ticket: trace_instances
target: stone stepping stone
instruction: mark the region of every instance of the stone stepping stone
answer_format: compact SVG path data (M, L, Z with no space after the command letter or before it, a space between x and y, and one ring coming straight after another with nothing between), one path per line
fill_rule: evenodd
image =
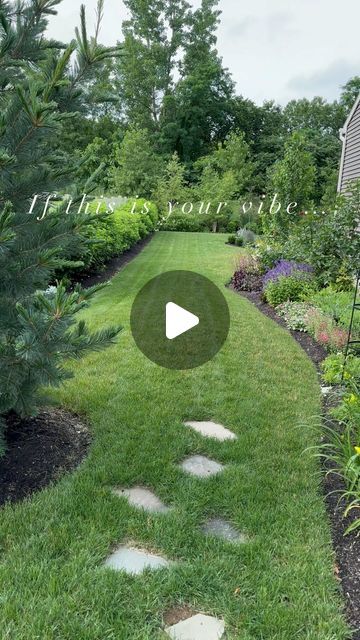
M170 566L171 563L162 556L151 554L143 550L137 549L133 547L125 545L121 545L117 549L105 562L103 566L119 571L123 571L129 574L138 575L148 568L154 570Z
M324 396L328 395L332 390L332 389L331 385L330 387L324 387L326 386L322 387L321 386L321 391Z
M128 489L117 488L112 491L119 497L125 497L132 506L153 513L164 513L169 511L169 507L166 506L153 492L146 488L138 486Z
M222 425L209 421L188 421L183 424L193 429L205 437L214 438L220 441L232 440L236 440L237 436L232 432L226 428Z
M210 519L203 524L201 528L204 534L217 537L229 542L236 543L244 543L248 541L245 535L237 531L230 522L219 518L213 518L215 519Z
M172 626L165 629L165 631L171 640L220 640L224 637L225 629L225 625L223 621L213 617L201 614L197 614Z
M204 456L198 455L187 457L180 465L183 470L188 473L195 476L202 478L209 477L217 474L224 470L224 466L223 465Z

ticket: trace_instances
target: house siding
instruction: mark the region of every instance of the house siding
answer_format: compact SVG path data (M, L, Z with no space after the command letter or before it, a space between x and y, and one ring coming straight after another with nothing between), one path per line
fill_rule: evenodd
M360 102L358 102L354 112L347 124L345 130L345 136L341 171L339 183L339 191L343 193L347 192L347 188L349 183L360 178Z

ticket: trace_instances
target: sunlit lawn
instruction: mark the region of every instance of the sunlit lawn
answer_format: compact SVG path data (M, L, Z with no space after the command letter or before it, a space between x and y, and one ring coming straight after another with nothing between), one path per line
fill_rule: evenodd
M87 315L93 327L120 322L125 327L116 345L73 366L76 375L55 398L72 410L86 414L94 436L90 455L77 472L25 503L1 510L0 618L1 639L16 640L156 640L164 637L161 628L163 611L180 603L225 619L229 640L342 640L348 637L341 613L342 602L334 575L330 536L315 461L305 450L317 436L308 424L320 408L320 392L314 367L291 336L240 296L223 287L230 276L237 249L225 245L224 235L160 233L98 296ZM129 329L129 312L138 289L153 276L169 269L190 269L210 277L224 292L231 311L231 328L227 343L212 361L197 369L183 372L163 369L148 361L136 348ZM170 568L136 578L101 567L113 547L124 541L131 541L176 561ZM150 516L136 510L110 492L112 486L130 486L137 484L149 486L173 509L167 514ZM237 546L204 537L198 527L209 516L223 516L248 536L249 543ZM186 476L177 466L187 454L200 453L227 465L223 474L205 481ZM220 444L203 438L183 426L183 420L215 419L237 433L238 441Z

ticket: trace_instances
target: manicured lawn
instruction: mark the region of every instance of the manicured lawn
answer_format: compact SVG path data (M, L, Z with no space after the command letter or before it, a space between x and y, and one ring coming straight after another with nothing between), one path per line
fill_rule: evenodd
M69 408L87 415L95 437L89 457L77 472L27 502L1 510L0 625L2 640L155 640L165 637L161 631L162 613L180 602L225 620L229 640L342 640L348 637L341 612L342 602L333 572L334 561L316 464L305 450L316 438L311 427L304 426L320 410L320 392L314 367L290 336L238 295L224 289L231 313L231 328L227 343L215 359L198 369L182 372L165 370L148 361L135 347L129 328L130 307L139 288L153 276L170 269L197 270L222 287L231 275L236 249L226 246L224 235L162 233L100 293L87 315L93 326L119 322L125 326L117 345L74 366L77 375L56 397ZM101 567L114 546L129 540L177 562L168 569L133 577ZM111 486L148 485L172 509L168 514L150 515L137 510L111 493ZM206 517L219 516L231 520L250 541L237 546L204 536L198 529ZM222 474L206 481L187 477L177 466L188 454L203 454L228 466ZM238 440L221 443L206 439L183 426L183 420L214 419L238 434Z

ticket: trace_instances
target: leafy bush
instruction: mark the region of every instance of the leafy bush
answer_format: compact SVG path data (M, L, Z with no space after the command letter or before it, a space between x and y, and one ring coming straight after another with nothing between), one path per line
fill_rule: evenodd
M235 240L235 244L237 247L241 247L244 246L244 238L241 236L236 236Z
M162 225L162 229L167 231L188 232L200 232L205 230L205 215L199 215L178 213L174 213L166 219Z
M360 235L357 231L359 224L360 198L360 181L351 186L351 195L346 197L340 197L337 205L334 209L303 216L301 222L293 226L290 231L290 236L285 246L286 255L290 254L298 259L306 259L314 268L316 276L323 287L332 284L336 284L337 289L349 286L349 278L354 276L359 266L360 244Z
M316 285L313 281L293 275L288 277L284 276L281 276L275 280L268 281L264 290L264 296L266 300L271 306L276 307L284 302L291 301L305 301L310 295L314 293Z
M262 288L262 279L258 262L252 255L244 254L239 257L234 275L231 281L232 286L238 291L260 291Z
M344 353L332 353L322 362L321 367L323 371L323 375L322 375L324 382L331 385L340 384L342 380L342 376L344 368ZM360 382L360 358L350 354L347 359L343 378L346 382L356 378Z
M98 215L94 215L99 207L96 202L90 204L88 208L89 213L93 215L93 219L85 231L87 246L77 258L82 261L84 270L101 268L106 262L116 255L120 255L154 230L158 219L157 207L152 203L142 200L136 202L136 213L132 213L134 202L130 200L116 208L114 213L108 212L105 203L100 206ZM77 272L72 271L71 275Z
M228 244L235 245L236 241L236 239L237 239L235 234L231 234L228 238Z
M284 319L288 328L295 331L307 332L308 329L306 319L307 314L311 308L308 302L285 302L276 307L276 311L278 315Z

